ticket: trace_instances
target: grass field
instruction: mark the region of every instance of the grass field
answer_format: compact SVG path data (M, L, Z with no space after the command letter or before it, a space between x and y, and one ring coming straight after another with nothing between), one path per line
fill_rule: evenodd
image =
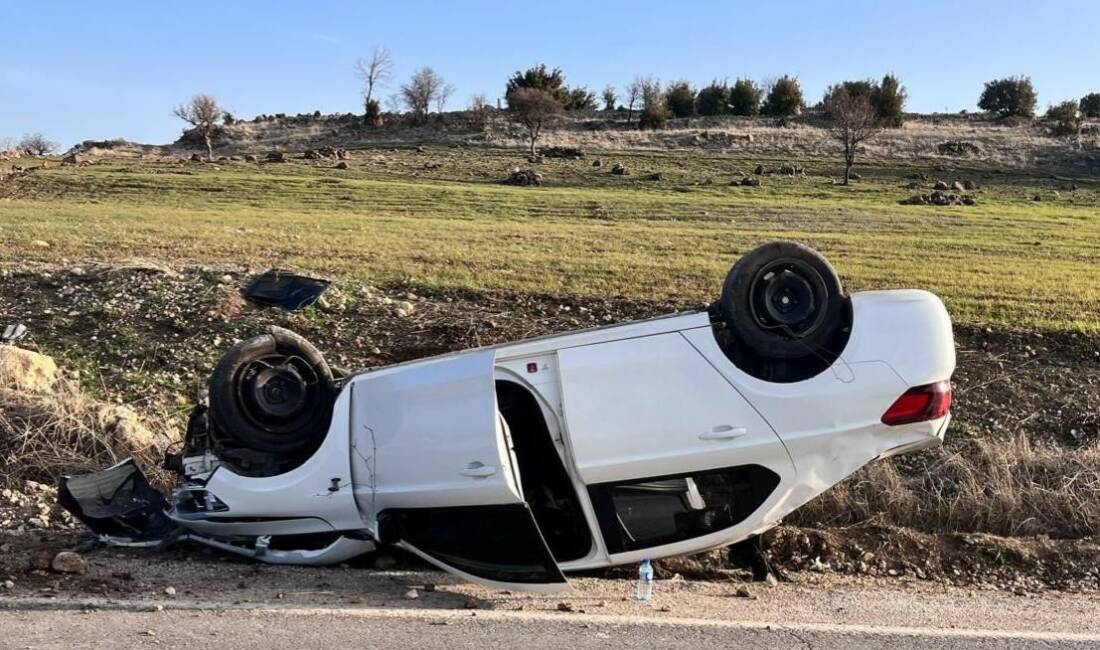
M944 170L870 163L857 169L865 178L849 188L828 183L839 171L833 162L809 162L804 177L764 176L762 187L729 186L737 171L750 172L759 161L694 151L601 153L576 161L548 161L537 166L548 182L541 188L516 188L498 184L512 166L529 166L517 152L493 149L439 148L426 150L362 150L354 152L350 171L299 161L284 165L208 164L108 159L80 168L51 166L0 182L0 263L113 261L140 256L179 265L287 266L380 284L402 280L437 288L495 289L704 302L714 298L729 264L752 245L773 238L797 239L817 247L830 258L851 290L920 286L941 294L958 323L1095 333L1100 327L1100 180L1077 180L1078 190L1066 189L1066 181L1009 170ZM926 193L935 180L977 180L977 207L900 206L897 201L915 192L901 186L919 176ZM623 162L632 173L622 178L608 173L612 162Z

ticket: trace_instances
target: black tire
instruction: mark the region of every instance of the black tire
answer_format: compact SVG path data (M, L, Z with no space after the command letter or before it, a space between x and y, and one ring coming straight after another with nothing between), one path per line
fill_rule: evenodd
M805 245L793 242L777 241L759 246L740 258L727 275L719 305L721 317L726 321L737 339L754 352L767 359L795 359L819 354L837 338L838 332L848 326L848 301L836 271L821 254Z
M318 350L302 337L288 330L272 326L269 333L239 343L221 358L209 380L210 415L212 426L229 444L258 452L291 456L314 451L323 439L329 427L337 389L331 370Z

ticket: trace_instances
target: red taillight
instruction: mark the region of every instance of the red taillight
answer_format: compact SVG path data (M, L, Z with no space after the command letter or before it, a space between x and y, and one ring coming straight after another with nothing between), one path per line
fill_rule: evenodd
M899 425L938 419L948 414L952 399L952 390L950 381L942 381L912 388L899 397L883 415L881 421L887 425Z

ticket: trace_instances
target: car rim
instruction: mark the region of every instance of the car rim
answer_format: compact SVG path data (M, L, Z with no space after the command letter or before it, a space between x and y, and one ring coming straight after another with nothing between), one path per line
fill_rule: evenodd
M237 396L243 412L253 422L266 430L280 431L294 428L301 417L307 415L311 404L315 401L314 388L317 384L317 377L307 363L295 357L275 356L252 361L243 367L237 383Z
M819 272L808 264L796 259L778 259L764 266L757 274L750 287L750 310L756 324L765 330L779 330L793 338L804 338L816 330L824 319L827 294L824 281Z

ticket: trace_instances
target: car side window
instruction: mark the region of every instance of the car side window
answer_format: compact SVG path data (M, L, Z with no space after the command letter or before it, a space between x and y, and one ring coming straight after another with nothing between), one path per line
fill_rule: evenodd
M779 483L779 475L759 465L746 465L671 476L657 477L592 485L589 491L609 553L625 552L669 544L717 532L740 523L763 503Z

